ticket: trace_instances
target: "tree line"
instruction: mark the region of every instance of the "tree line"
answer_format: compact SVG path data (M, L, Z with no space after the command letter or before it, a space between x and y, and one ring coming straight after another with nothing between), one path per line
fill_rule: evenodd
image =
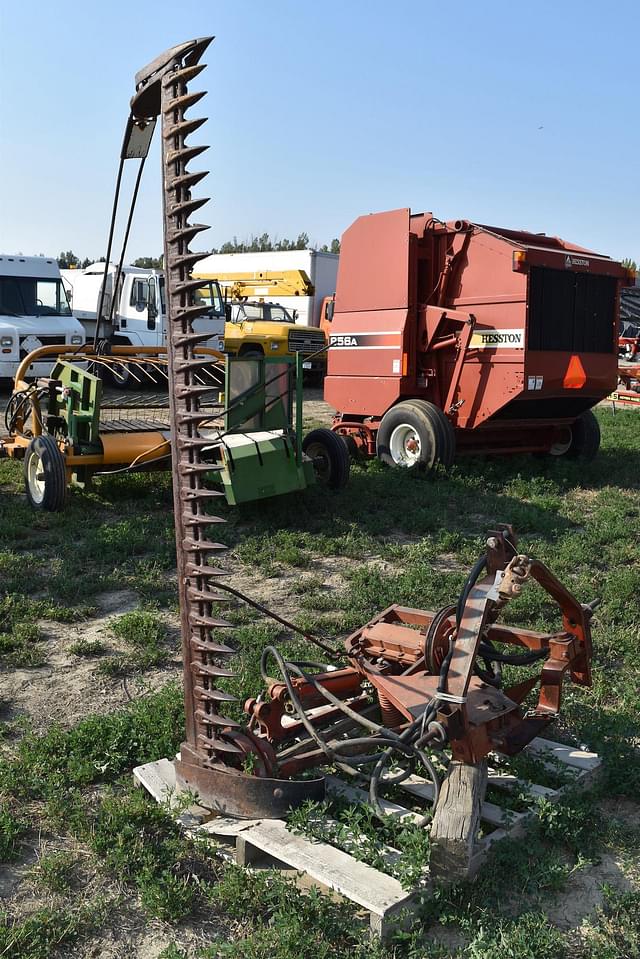
M319 246L310 245L309 235L305 232L301 232L296 239L271 237L267 232L260 235L251 235L249 239L239 240L236 236L227 241L217 248L213 248L207 252L214 254L219 253L223 254L251 252L293 251L311 249L320 252L340 253L340 239L334 238L330 243ZM104 256L97 261L86 258L82 259L70 250L59 254L57 258L58 264L61 269L84 269L94 262L105 262ZM140 257L133 261L132 266L147 269L162 269L163 258L161 254L159 257L146 256ZM204 251L203 256L208 255Z

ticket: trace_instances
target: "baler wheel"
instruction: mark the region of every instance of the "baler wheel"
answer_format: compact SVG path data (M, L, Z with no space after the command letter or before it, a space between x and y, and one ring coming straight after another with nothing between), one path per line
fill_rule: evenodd
M348 448L342 437L331 430L323 428L313 430L304 437L302 444L303 451L313 462L315 475L319 485L327 486L334 489L343 488L348 482L350 470L350 460Z
M585 462L593 461L599 450L601 437L599 423L592 410L586 410L573 424L571 428L572 434L572 440L566 454L567 458L578 459Z
M601 436L598 422L592 411L588 410L582 414L571 426L566 428L567 437L566 441L557 443L546 453L533 454L542 457L549 455L556 457L564 457L589 462L595 458L599 449Z
M26 494L30 504L35 510L58 511L63 508L66 497L66 476L65 459L53 436L43 435L33 438L29 444L24 461L24 473Z
M437 464L447 467L452 465L455 454L455 434L449 421L440 408L424 400L415 399L401 402L387 411L382 420L377 435L377 454L379 459L388 465L429 471Z

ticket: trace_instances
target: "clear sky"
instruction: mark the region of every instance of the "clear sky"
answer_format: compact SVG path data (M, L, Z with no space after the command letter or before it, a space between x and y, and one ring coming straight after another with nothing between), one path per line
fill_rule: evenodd
M195 165L212 172L197 190L214 198L197 216L214 227L197 241L203 251L230 238L265 232L282 237L305 231L319 244L339 235L359 214L405 206L446 219L462 217L493 225L549 232L613 256L640 259L639 122L640 6L636 0L526 0L455 0L153 0L66 5L38 0L0 0L0 251L55 255L63 249L96 259L104 253L118 157L135 72L167 47L195 36L217 35L205 58L209 66L197 82L210 93L191 113L211 118L192 140L213 146ZM127 259L159 254L162 248L158 142L148 161Z

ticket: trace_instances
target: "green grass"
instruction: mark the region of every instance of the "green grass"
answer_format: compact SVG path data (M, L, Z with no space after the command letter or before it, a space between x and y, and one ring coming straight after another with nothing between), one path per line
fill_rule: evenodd
M0 804L0 862L9 862L19 857L20 841L28 832L27 822L17 816L16 809L4 802Z
M0 857L20 863L25 841L44 833L48 842L30 877L57 905L0 920L0 954L35 959L85 938L100 943L100 930L132 902L148 916L177 925L214 917L219 940L193 949L168 935L165 959L296 959L300 956L371 959L527 959L540 956L575 959L616 959L640 955L638 893L607 890L602 907L589 915L584 936L557 930L545 915L559 895L570 895L572 877L607 855L638 866L640 828L602 811L613 798L639 803L640 763L636 745L640 732L640 419L635 413L599 411L604 447L593 465L516 458L462 458L449 476L418 477L385 469L375 462L354 465L350 486L339 494L311 488L302 495L220 510L228 522L218 533L247 573L270 577L297 624L337 640L392 602L431 608L454 599L490 528L511 521L520 535L520 548L548 564L581 601L603 599L594 617L594 688L566 687L562 722L547 735L597 750L604 760L601 780L588 795L571 789L556 806L541 801L527 841L499 844L475 883L435 891L412 927L396 933L388 947L370 943L352 908L318 895L304 895L278 873L250 873L218 863L179 833L166 813L129 788L132 766L175 753L183 737L182 696L176 685L145 695L128 707L81 720L71 730L55 726L38 736L14 722L0 748ZM81 623L92 615L101 594L119 588L134 591L142 608L113 619L104 643L81 638L69 647L76 657L97 656L97 669L109 675L125 675L165 663L174 652L164 624L175 607L175 556L170 479L165 473L100 480L89 494L73 492L64 514L33 514L24 504L19 466L1 461L0 666L6 684L14 668L32 668L47 660L46 620ZM290 658L323 658L317 650L244 607L224 612L233 625L225 637L238 651L226 689L238 698L226 714L239 719L244 699L262 691L258 660L265 643L276 643ZM297 827L341 844L355 831L364 838L358 855L380 866L369 812L331 806L332 836L318 809L297 815ZM110 876L125 898L90 908L77 896L77 864L48 851L56 837L72 839L106 882ZM560 624L552 603L533 584L505 610L504 621L549 630ZM404 881L413 881L429 851L424 835L389 824L382 837L391 845L403 845ZM521 755L515 762L520 776L553 787L567 784L566 772ZM442 927L454 938L450 948L427 934ZM105 657L107 643L119 652Z
M75 857L70 852L58 851L41 855L36 866L30 871L30 878L33 883L47 891L54 893L62 893L70 889L73 883L75 870L77 862Z
M76 641L69 646L69 651L74 655L79 657L90 658L96 657L101 655L105 652L107 648L105 644L99 640L93 640L81 639Z
M98 672L110 676L124 676L138 672L142 672L165 663L168 657L168 650L166 646L167 630L161 617L156 613L145 610L136 610L124 614L111 621L110 628L115 637L126 646L128 652L103 659L98 666Z

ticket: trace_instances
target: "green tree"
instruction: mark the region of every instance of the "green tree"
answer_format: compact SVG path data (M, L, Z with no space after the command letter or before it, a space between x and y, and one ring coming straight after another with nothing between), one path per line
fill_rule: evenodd
M290 238L272 239L268 233L257 235L251 234L250 238L240 241L235 235L232 240L225 241L219 248L212 248L210 252L223 254L251 252L290 251L296 250L315 249L316 247L311 245L308 233L303 231L294 239ZM320 249L324 252L340 252L340 240L332 239L330 246L324 244Z
M60 253L57 258L58 264L61 269L80 268L80 260L70 249L69 251Z
M162 269L163 257L162 255L159 257L141 257L135 260L132 265L135 267L146 269Z
M636 261L630 258L624 258L620 263L627 269L632 270L636 272L638 271L638 267Z

